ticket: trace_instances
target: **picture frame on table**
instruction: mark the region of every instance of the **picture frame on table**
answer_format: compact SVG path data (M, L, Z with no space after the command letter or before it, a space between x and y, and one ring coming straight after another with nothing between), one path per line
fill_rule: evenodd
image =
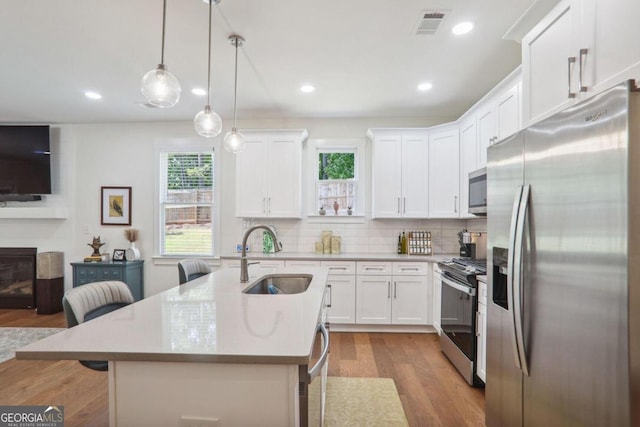
M101 189L101 225L131 225L131 211L132 187L109 187L103 186Z
M114 249L112 257L112 261L117 262L123 262L126 260L125 255L126 250L124 249Z

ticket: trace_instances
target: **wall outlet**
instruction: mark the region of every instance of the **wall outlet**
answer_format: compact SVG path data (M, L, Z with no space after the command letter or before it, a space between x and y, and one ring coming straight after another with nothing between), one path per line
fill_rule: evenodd
M180 420L179 427L220 427L219 418L206 417L182 416Z

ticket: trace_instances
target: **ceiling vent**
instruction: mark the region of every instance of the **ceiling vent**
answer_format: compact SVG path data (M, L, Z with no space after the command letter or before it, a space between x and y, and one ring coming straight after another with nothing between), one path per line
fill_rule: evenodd
M448 11L439 10L439 11L430 10L422 12L421 17L418 21L416 28L416 35L434 35L438 29L440 25L444 19Z

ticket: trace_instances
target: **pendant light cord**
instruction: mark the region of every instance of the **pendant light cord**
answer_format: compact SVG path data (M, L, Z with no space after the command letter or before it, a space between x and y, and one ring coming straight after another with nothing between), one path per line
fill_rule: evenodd
M209 29L208 52L208 65L207 88L208 86L207 93L207 106L210 106L210 100L211 84L210 79L211 73L210 69L211 59L211 53L212 23L212 4L214 0L209 0Z
M236 125L237 103L237 90L238 62L238 38L236 35L235 42L235 60L234 91L234 123L233 128L236 129Z
M164 55L165 39L165 35L166 15L166 0L163 0L163 15L162 30L162 34L161 55L161 64L164 64Z

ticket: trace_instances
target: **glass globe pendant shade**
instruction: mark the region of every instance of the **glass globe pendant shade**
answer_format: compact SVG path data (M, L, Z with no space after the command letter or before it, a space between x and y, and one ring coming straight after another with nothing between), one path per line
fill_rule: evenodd
M216 137L221 133L222 127L222 121L219 115L213 111L209 105L208 105L194 117L194 122L195 128L198 134L205 137Z
M239 153L243 151L246 145L244 137L241 133L240 134L234 126L231 131L227 132L224 138L223 144L226 150L234 154Z
M169 72L163 64L159 64L157 68L146 73L142 79L141 91L150 104L160 108L167 108L175 106L180 99L181 89L180 84L174 75Z

